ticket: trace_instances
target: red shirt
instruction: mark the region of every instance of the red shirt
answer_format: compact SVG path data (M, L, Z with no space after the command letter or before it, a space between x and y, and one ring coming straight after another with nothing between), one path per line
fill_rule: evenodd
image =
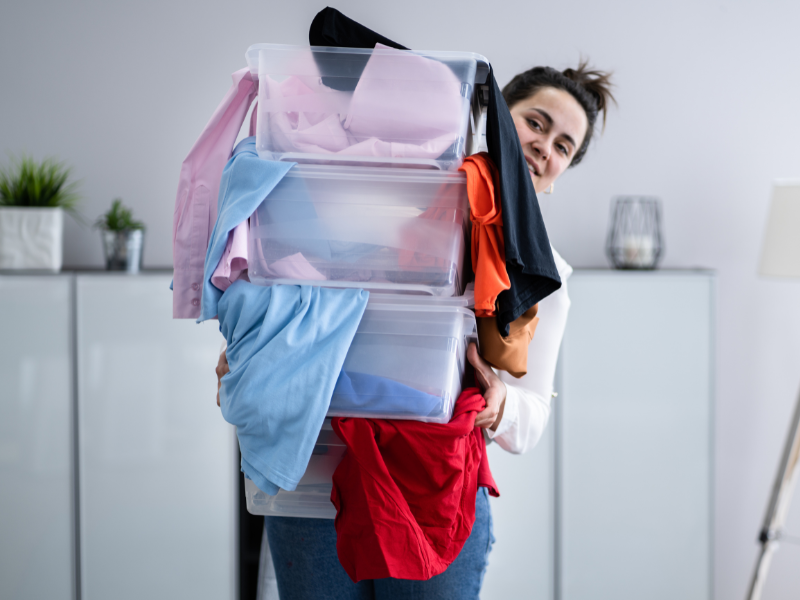
M337 553L343 567L353 581L391 577L416 580L426 580L444 571L457 556L470 534L475 518L475 502L478 485L488 487L492 495L499 496L489 468L482 431L474 426L475 416L485 405L485 401L475 387L463 391L456 403L453 417L448 424L435 424L412 421L348 418L333 418L333 429L349 448L334 474L331 499L336 508Z

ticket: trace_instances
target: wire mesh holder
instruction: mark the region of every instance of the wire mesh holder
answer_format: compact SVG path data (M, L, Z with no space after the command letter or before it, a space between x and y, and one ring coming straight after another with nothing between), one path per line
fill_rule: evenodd
M656 268L663 254L664 247L661 229L661 202L658 198L642 196L618 196L613 198L608 232L606 242L606 254L613 267L619 269L628 269L651 270Z

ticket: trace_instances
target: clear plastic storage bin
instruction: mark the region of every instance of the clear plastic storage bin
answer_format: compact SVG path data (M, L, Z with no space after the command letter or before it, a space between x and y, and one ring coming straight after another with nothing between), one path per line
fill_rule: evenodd
M421 302L417 304L393 304L370 300L345 359L342 372L333 393L328 416L343 416L406 419L446 424L452 416L455 401L461 392L465 366L467 344L476 337L476 324L474 314L466 308L433 302Z
M332 476L346 449L344 443L337 437L330 424L330 420L325 420L305 473L294 491L280 490L274 497L262 492L253 481L245 477L245 488L246 504L248 512L255 515L286 516L316 518L335 518L335 510L330 500L332 488Z
M465 233L469 218L469 204L466 188L466 176L462 173L356 167L337 167L314 165L297 165L289 171L249 219L248 276L253 283L264 285L279 283L361 288L377 291L453 297L461 292Z
M459 166L465 154L465 140L470 117L470 102L476 84L484 83L488 72L488 60L480 55L466 52L404 51L381 46L371 49L308 47L257 43L248 49L246 56L251 73L259 79L256 144L259 156L269 160L366 165L404 166L452 170Z

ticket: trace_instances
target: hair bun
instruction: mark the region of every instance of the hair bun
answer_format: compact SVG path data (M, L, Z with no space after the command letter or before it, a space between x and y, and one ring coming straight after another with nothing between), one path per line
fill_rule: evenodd
M612 73L593 69L589 65L587 59L581 59L576 69L570 68L565 69L562 73L565 77L581 86L595 100L596 106L596 110L603 113L603 127L605 127L607 111L611 103L616 101L611 91L612 86L611 79Z

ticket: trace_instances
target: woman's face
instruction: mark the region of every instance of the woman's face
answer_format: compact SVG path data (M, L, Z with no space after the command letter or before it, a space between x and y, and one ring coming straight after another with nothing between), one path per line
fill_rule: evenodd
M544 192L569 165L582 143L588 127L588 119L583 109L574 97L566 91L550 87L546 87L539 90L531 96L513 105L510 110L527 163L535 191L539 193Z

